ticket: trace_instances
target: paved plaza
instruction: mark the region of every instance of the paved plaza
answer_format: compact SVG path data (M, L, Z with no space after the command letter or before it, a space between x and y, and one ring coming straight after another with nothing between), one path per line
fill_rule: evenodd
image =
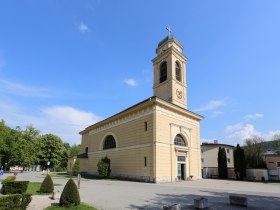
M231 180L227 180L205 179L193 181L185 181L173 183L168 183L156 184L136 182L109 180L102 180L82 179L80 190L81 200L94 206L99 209L109 210L114 209L162 209L163 206L178 203L185 209L194 209L193 204L193 200L198 197L204 197L208 199L209 209L256 209L280 209L280 183L243 182ZM58 200L52 200L47 196L34 196L33 200L28 209L33 210L39 210L53 203L58 203ZM234 193L241 194L248 197L248 208L241 207L230 206L228 197L230 193ZM44 178L41 172L27 172L17 175L17 180L25 180L42 182ZM62 186L55 186L55 190L59 190L61 192L68 179L60 178L53 178L54 183L62 184Z

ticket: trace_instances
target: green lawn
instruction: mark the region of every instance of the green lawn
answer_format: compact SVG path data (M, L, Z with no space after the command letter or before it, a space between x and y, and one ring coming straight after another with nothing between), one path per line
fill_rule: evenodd
M30 182L28 186L27 191L26 193L34 195L41 195L52 194L50 193L41 193L39 192L41 184L43 183L40 182ZM58 186L60 184L54 184L54 186Z
M72 210L97 210L97 209L85 203L81 203L79 206L75 206L68 208L66 208L58 206L51 206L44 209L45 210L65 210L63 209Z
M50 174L51 177L66 178L77 178L77 176L68 175L67 172L63 173L53 173L55 172L51 173Z

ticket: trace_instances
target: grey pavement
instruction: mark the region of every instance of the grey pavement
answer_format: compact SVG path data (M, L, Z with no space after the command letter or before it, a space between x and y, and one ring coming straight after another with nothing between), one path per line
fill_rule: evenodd
M280 183L243 182L231 180L226 180L206 179L191 181L185 181L173 183L168 183L156 184L136 182L111 180L102 180L82 179L81 183L80 192L81 200L84 202L94 206L99 209L109 210L114 209L161 209L165 205L180 203L183 209L194 209L193 204L193 200L198 197L204 197L208 199L209 209L218 210L230 209L234 210L243 209L260 209L275 210L280 209ZM28 209L33 210L42 209L51 204L58 203L58 200L51 200L48 195L43 198L39 196L33 196L33 200ZM248 208L234 206L230 206L228 197L230 193L241 194L248 197ZM22 180L37 181L42 182L44 177L41 172L26 172L22 174L18 174L17 179ZM68 179L60 178L53 178L54 183L62 184L62 186L55 186L55 190L62 191Z

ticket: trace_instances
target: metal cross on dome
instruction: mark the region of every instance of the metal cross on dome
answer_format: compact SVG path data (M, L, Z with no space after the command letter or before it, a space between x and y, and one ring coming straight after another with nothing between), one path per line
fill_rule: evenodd
M168 36L169 38L172 32L170 27L169 25L166 29L168 32Z

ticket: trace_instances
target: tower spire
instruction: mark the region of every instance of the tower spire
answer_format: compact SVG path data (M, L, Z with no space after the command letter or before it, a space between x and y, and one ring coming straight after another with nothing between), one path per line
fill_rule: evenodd
M171 29L171 27L169 25L168 27L166 27L167 32L168 30L168 37L170 37L172 32Z

